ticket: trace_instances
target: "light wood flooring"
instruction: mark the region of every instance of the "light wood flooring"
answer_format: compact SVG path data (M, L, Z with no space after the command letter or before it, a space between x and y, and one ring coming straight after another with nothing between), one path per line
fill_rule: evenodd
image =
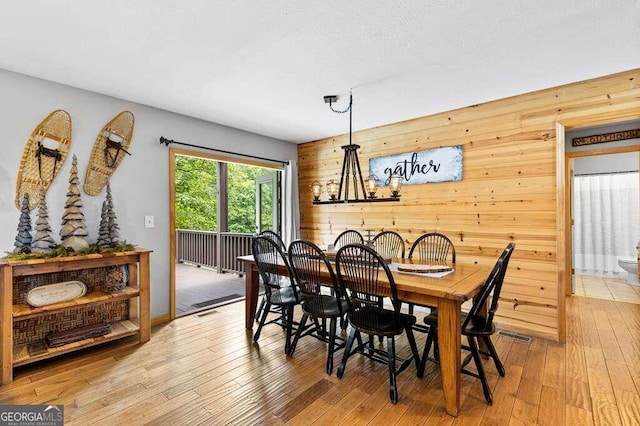
M154 327L151 341L143 345L113 344L16 370L15 381L0 388L0 404L65 404L65 425L115 424L200 425L246 424L337 425L369 424L544 425L637 425L640 417L640 305L573 296L567 302L567 343L563 344L535 338L528 344L501 335L494 340L506 368L506 377L500 378L488 360L486 366L495 401L492 406L485 404L479 380L463 375L461 415L455 419L444 412L439 368L430 362L424 378L417 379L413 365L398 376L400 400L395 406L388 401L388 380L386 367L357 356L350 360L343 379L324 373L326 345L310 337L301 340L293 357L283 355L283 332L275 325L265 327L258 346L251 341L251 332L244 332L244 302L227 305L213 311L180 318L168 324ZM402 339L398 345L400 353L407 354L407 343ZM424 345L424 335L419 335L418 344Z
M574 294L581 296L592 297L601 299L625 302L630 303L640 304L640 286L633 286L627 283L625 279L602 277L583 275L575 275L575 290Z

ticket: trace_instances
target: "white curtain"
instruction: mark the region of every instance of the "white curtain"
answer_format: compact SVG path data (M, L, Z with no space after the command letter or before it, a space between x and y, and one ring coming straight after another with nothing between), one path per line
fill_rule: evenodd
M284 170L283 176L284 188L283 195L284 201L283 205L284 209L282 216L282 232L283 240L287 246L293 241L299 238L300 234L300 219L299 202L298 179L298 172L297 161L291 160Z
M573 239L574 267L577 273L600 275L614 275L624 272L618 265L618 258L623 257L637 258L636 246L640 237L639 176L638 172L575 176L573 180L573 216L574 220Z

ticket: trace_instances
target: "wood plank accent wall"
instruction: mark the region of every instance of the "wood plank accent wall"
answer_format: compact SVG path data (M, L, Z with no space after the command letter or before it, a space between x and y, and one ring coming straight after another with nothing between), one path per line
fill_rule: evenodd
M463 144L463 181L404 186L400 203L373 203L329 205L311 205L310 184L316 180L339 179L343 154L342 145L348 143L348 134L302 144L298 147L301 236L321 244L329 244L344 229L394 230L403 235L408 248L421 233L435 231L441 232L453 239L459 263L492 265L508 242L516 242L516 247L507 273L497 320L503 328L557 340L564 340L564 312L565 272L571 265L565 265L565 239L568 235L562 227L565 213L564 187L564 146L557 146L558 141L564 142L564 135L556 136L557 130L623 121L640 118L640 69L539 91L353 133L353 141L361 146L359 157L366 177L369 158Z

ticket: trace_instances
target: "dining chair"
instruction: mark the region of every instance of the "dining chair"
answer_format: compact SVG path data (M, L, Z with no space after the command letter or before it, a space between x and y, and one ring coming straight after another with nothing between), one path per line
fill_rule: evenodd
M377 234L372 241L377 252L385 258L405 258L405 246L403 238L397 232L391 231L384 231Z
M362 244L350 244L341 248L336 255L336 266L338 281L347 302L350 328L342 359L337 371L337 378L343 377L348 359L355 353L359 353L379 362L387 364L389 373L389 396L392 403L398 403L398 394L396 376L410 365L413 360L418 369L420 359L412 329L416 321L416 317L401 312L401 306L393 276L385 260L373 249ZM405 332L413 355L405 360L400 359L400 366L396 369L395 336L401 335ZM372 336L386 336L386 351L373 346ZM382 297L391 299L392 309L386 309L377 302ZM360 333L369 334L369 340L363 344ZM358 344L352 351L353 343L357 338Z
M292 285L290 281L281 279L283 273L290 277L294 275L284 253L277 243L267 237L255 236L252 243L252 252L265 289L265 306L262 311L257 331L252 339L257 342L272 306L281 306L283 324L286 331L285 354L289 354L293 327L293 318L294 306L300 303L300 299L296 286ZM267 323L276 322L274 320Z
M467 338L468 346L462 347L470 352L463 362L460 370L466 374L480 379L483 389L484 397L488 404L492 404L493 400L492 394L487 382L480 354L492 358L500 377L505 375L504 367L491 340L491 336L495 333L495 326L493 320L497 307L504 279L510 258L515 247L515 243L510 243L505 248L487 278L468 313L462 315L461 334ZM424 322L429 326L429 330L423 354L418 371L418 377L423 376L430 348L433 342L437 346L437 334L438 314L437 309L424 318ZM466 367L473 359L477 372L469 371ZM480 339L487 350L483 351L479 349ZM487 311L486 304L490 296L491 302Z
M280 248L283 252L287 253L287 248L281 236L277 233L273 231L269 230L263 230L257 235L268 238L275 242Z
M347 313L347 305L339 290L333 267L322 250L312 242L304 240L295 240L289 247L288 255L294 275L295 281L300 293L303 315L291 345L289 355L293 355L299 338L310 334L328 344L326 367L327 374L331 374L333 370L333 357L335 352L344 347L344 343L336 345L336 336L337 320L342 318ZM330 277L330 294L321 290L327 289L327 284L322 284L321 273L328 273ZM329 319L329 325L328 340L326 334L326 319ZM304 329L309 318L313 320L313 324ZM321 324L318 320L322 320Z
M347 230L338 235L334 242L334 250L338 251L337 250L342 247L348 244L364 244L364 239L362 235L358 231L354 230Z
M422 261L429 262L436 264L446 264L449 260L451 264L456 264L456 254L455 247L450 239L446 235L436 232L422 234L412 245L409 251L408 259L416 258ZM415 329L424 332L428 332L428 328L421 324L416 324ZM408 302L408 312L413 315L415 304ZM435 307L424 305L419 305L433 309Z
M276 243L285 254L287 250L286 246L280 235L273 231L269 230L263 230L258 235L269 239ZM257 310L255 317L257 323L261 317L262 312L266 304L266 298L263 296L261 303ZM278 306L272 305L271 310L272 313L282 313L281 308ZM278 279L285 280L290 280L290 277L281 277Z

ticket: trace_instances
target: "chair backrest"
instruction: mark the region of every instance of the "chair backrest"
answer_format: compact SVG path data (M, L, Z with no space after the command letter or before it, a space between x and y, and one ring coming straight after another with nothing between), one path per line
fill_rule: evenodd
M334 249L337 250L342 247L348 244L364 244L364 239L362 235L358 231L354 230L347 230L338 235L334 242Z
M396 257L405 258L405 245L402 237L397 232L391 231L382 231L373 238L374 247L379 254L386 258L398 258Z
M446 263L450 252L451 256L451 263L456 264L456 257L455 248L451 240L446 236L436 232L422 234L413 244L409 252L408 258L416 257L421 260L437 263Z
M255 236L252 242L252 252L265 289L265 293L268 298L276 291L285 286L290 286L290 281L280 279L284 274L293 277L293 272L283 251L279 245L269 238L260 236ZM297 291L293 291L298 298Z
M494 316L498 307L498 303L507 267L512 253L515 247L515 243L509 243L502 253L488 276L479 293L474 300L474 303L462 326L463 330L471 320L477 328L482 328L487 331L491 328ZM491 303L488 309L487 315L485 317L483 306L491 296Z
M379 316L374 311L379 310L379 297L390 297L396 318L399 322L401 304L398 300L395 282L387 264L381 256L373 249L362 244L350 244L341 248L336 255L336 267L339 285L346 300L349 310L349 315L354 325L365 328L369 327L373 330L377 329Z
M287 250L286 246L280 235L273 231L269 230L264 230L258 234L259 236L267 238L271 240L277 244L281 249L284 252L288 251Z
M322 250L318 246L311 242L306 240L296 240L291 243L289 247L288 255L291 267L306 311L322 315L324 312L324 306L322 302L322 286L333 286L335 297L340 298L340 293L333 267ZM321 276L328 271L330 278L330 284L323 283ZM338 308L341 314L342 305L338 302Z

